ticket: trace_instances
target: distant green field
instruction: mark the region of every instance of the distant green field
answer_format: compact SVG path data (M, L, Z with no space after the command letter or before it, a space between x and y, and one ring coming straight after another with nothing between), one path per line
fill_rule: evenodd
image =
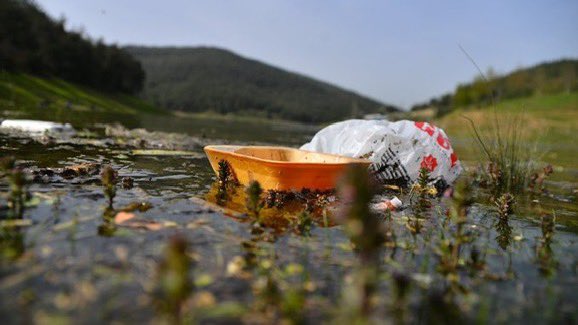
M74 85L59 79L49 78L40 78L25 74L15 74L3 72L0 75L0 111L16 112L26 116L48 116L52 114L63 114L67 112L85 112L126 114L149 113L161 113L162 111L149 104L132 96L121 94L107 94Z
M496 115L502 122L507 123L507 119L511 117L519 117L527 121L527 127L532 131L531 136L546 136L545 140L552 141L558 141L560 135L568 135L572 134L578 130L578 92L543 96L535 96L511 100L497 103L495 107L487 107L479 109L458 109L440 119L437 120L438 125L442 126L460 135L469 132L469 125L462 116L466 116L474 120L476 124L482 127L491 127L493 120Z
M515 119L522 119L518 126L523 128L522 133L529 150L535 145L541 154L544 161L562 166L576 168L578 164L577 146L575 138L578 133L578 92L544 96L535 96L501 102L497 103L495 107L489 107L478 109L458 109L440 119L434 119L434 123L444 129L450 137L456 139L458 151L464 157L477 157L479 153L477 146L472 144L473 138L470 125L463 117L465 116L473 120L476 126L482 133L491 135L497 120L501 130L505 130L512 124Z

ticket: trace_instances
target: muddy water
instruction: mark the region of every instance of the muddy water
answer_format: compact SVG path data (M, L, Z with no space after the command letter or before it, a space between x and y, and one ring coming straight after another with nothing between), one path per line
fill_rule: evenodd
M118 188L113 207L118 210L132 203L148 202L153 207L145 212L134 211L136 223L114 224L107 215L107 202L97 174L68 179L53 177L39 178L28 186L30 197L22 219L30 222L20 226L1 226L0 246L0 316L8 322L140 322L162 317L156 306L159 266L164 257L164 249L170 237L179 234L188 240L195 263L188 274L196 284L193 295L213 298L201 303L193 299L182 309L186 319L238 322L271 321L258 307L262 297L254 289L263 271L259 266L240 272L233 267L236 261L252 256L259 261L272 261L274 274L284 274L278 279L281 292L286 293L291 288L307 287L302 313L309 322L328 321L347 308L349 292L347 283L358 260L341 226L328 227L320 218L314 221L310 237L299 235L290 230L257 238L252 231L249 218L231 218L191 197L208 198L214 177L201 149L206 142L265 143L297 146L307 140L315 131L314 127L286 123L252 124L208 120L202 121L155 117L140 120L132 126L190 134L198 144L189 156L134 155L132 149L115 140L103 141L102 129L92 128L98 135L88 143L41 143L25 138L0 135L1 155L14 154L19 166L31 172L44 168L60 168L81 163L112 164L121 177L131 177L135 183L132 189ZM505 227L498 227L492 206L482 196L468 211L468 230L477 240L463 246L457 280L439 272L440 237L451 237L452 229L440 227L446 202L435 200L433 217L426 221L426 231L420 236L412 236L405 226L410 210L393 213L397 247L382 249L382 276L375 313L376 319L394 321L398 314L392 312L393 298L392 273L404 273L412 280L404 318L410 322L422 322L426 319L522 321L576 321L578 243L576 184L568 180L547 182L549 194L520 198L519 208ZM542 214L556 214L555 234L545 259L536 253L542 236L540 222ZM485 255L485 272L476 273L467 267L474 249ZM5 217L8 183L1 181L0 213ZM448 300L439 298L457 283L461 289ZM284 272L295 265L301 265L300 272ZM82 126L94 128L89 122L82 122ZM275 214L275 207L267 213Z

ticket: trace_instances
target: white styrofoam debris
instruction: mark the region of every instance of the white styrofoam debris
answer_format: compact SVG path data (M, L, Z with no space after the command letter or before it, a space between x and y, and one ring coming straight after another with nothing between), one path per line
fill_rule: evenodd
M31 120L13 120L7 119L0 122L0 128L5 129L14 129L20 131L29 133L33 135L52 134L61 134L72 135L76 133L73 127L68 123L59 123L47 121Z

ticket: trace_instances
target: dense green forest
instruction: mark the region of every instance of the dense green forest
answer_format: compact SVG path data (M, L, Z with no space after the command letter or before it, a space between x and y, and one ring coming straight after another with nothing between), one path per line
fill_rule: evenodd
M411 110L418 110L432 107L437 110L438 115L443 115L457 108L464 107L483 107L491 105L495 101L519 98L535 95L548 95L562 93L569 93L578 90L578 60L563 59L544 63L528 68L518 70L503 76L498 76L490 70L484 77L476 77L473 82L458 85L454 93L442 95L424 103L415 105Z
M65 30L64 20L53 20L42 11L34 2L25 0L0 0L0 71L5 71L13 73L26 73L46 77L54 77L103 91L123 93L136 93L140 91L143 85L145 75L140 63L119 47L107 45L100 41L92 41L80 33Z
M311 122L320 122L333 121L369 113L384 113L397 110L394 106L386 105L339 88L307 77L279 69L254 60L247 59L225 50L214 48L200 47L178 48L130 47L126 50L133 54L142 64L147 76L143 92L143 97L164 108L194 112L212 111L221 114L246 114Z

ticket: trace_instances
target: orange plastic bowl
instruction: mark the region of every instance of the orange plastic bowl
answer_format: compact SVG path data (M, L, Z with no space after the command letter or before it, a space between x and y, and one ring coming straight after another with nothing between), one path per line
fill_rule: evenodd
M308 189L319 190L329 190L335 188L336 183L349 164L361 164L369 167L371 161L364 159L358 159L335 155L319 153L284 147L262 146L245 146L212 145L204 147L204 150L208 157L213 170L218 174L218 162L225 159L230 165L233 172L240 183L245 185L254 180L258 181L263 189L280 191Z

